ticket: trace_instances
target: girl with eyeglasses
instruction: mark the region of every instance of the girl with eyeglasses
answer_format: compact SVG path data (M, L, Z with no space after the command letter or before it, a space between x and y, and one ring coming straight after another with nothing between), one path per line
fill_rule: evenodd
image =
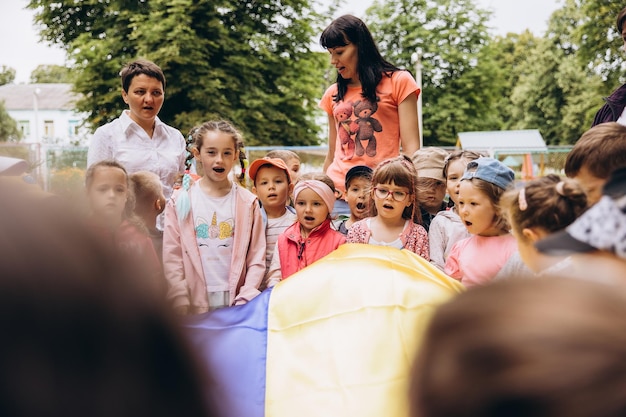
M424 227L420 225L421 221L417 202L416 187L417 174L411 159L404 155L382 161L374 171L372 180L371 199L372 216L354 223L347 233L347 242L379 245L409 250L429 261L429 252L428 235Z

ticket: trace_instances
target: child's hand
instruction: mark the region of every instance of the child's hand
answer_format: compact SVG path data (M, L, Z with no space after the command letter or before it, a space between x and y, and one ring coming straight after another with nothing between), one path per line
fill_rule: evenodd
M189 306L177 306L179 307L174 307L174 312L179 315L188 315L189 313Z

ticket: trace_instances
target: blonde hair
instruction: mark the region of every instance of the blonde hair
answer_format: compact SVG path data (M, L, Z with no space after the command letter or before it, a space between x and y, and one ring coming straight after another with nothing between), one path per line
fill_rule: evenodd
M290 150L280 149L277 149L267 152L265 156L271 158L278 158L282 160L286 163L291 159L296 159L300 162L300 158L298 154Z
M130 175L130 180L136 200L136 210L142 210L149 206L151 207L155 200L163 197L163 189L162 184L158 175L149 171L139 171Z
M488 197L496 212L493 222L496 228L504 232L508 233L510 229L507 219L500 208L499 200L506 190L490 182L477 178L462 179L462 181L471 182L474 187Z

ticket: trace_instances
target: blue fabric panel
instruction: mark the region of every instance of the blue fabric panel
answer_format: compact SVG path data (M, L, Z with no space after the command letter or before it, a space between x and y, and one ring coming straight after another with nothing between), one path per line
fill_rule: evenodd
M263 417L265 412L267 329L267 313L271 290L268 289L245 305L220 309L201 315L186 317L183 329L188 333L193 347L199 353L201 362L208 367L208 371L214 381L207 390L213 395L222 417Z

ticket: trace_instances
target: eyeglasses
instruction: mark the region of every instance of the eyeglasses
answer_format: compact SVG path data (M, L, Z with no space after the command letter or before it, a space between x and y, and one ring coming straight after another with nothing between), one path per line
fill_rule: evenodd
M377 198L382 199L386 199L390 194L394 201L400 202L404 201L409 193L402 191L392 191L386 188L374 187L374 193Z

